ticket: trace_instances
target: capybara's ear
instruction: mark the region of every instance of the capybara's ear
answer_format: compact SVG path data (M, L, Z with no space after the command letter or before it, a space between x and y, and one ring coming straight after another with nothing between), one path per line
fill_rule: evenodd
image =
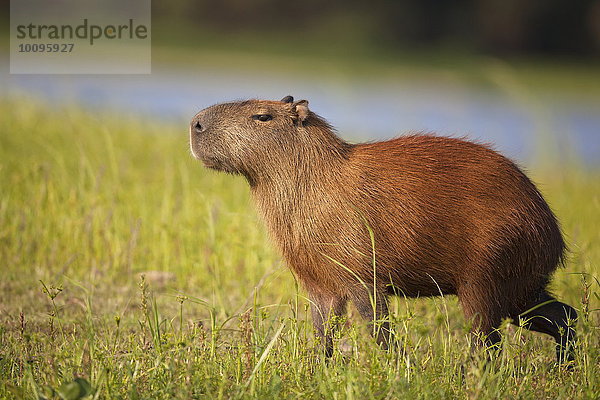
M292 103L294 99L293 96L289 95L281 99L281 102L286 103Z
M299 122L301 123L307 119L309 115L310 111L308 107L308 101L306 100L301 100L294 103L292 108L293 110L296 114Z

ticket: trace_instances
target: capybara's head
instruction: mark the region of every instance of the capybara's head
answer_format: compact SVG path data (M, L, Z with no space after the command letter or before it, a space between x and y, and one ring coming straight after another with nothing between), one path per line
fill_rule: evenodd
M300 139L298 133L304 122L309 116L308 103L305 99L294 103L293 96L286 96L280 101L251 100L213 105L201 111L192 118L190 129L190 143L192 154L210 168L236 174L252 175L255 170L271 158L289 157Z

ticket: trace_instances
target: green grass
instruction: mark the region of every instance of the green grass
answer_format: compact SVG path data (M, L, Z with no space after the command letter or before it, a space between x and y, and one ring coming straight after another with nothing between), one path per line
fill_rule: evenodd
M122 115L92 115L74 108L53 109L27 100L0 100L0 365L0 398L248 398L521 398L600 398L599 278L600 252L600 173L575 165L562 168L534 169L533 176L559 216L572 251L567 267L557 272L551 287L560 299L574 305L580 313L578 363L571 372L554 364L554 345L547 337L504 325L503 352L490 363L481 351L469 351L470 336L455 297L392 301L392 323L398 347L386 353L373 344L364 324L351 309L348 323L342 321L334 358L326 363L315 349L307 299L268 241L249 199L248 188L243 179L207 171L191 158L187 145L186 121L174 127Z

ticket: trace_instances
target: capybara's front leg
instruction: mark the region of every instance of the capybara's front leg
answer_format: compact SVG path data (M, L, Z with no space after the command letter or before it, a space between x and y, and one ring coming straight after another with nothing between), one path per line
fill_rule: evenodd
M352 299L361 317L371 324L372 334L380 346L385 349L389 348L391 332L388 319L389 313L386 294L379 290L375 295L373 291L360 288L353 293Z
M317 291L309 291L309 297L311 306L312 318L316 334L324 348L326 357L331 357L333 353L333 324L331 324L331 318L340 316L345 312L347 300L341 296Z

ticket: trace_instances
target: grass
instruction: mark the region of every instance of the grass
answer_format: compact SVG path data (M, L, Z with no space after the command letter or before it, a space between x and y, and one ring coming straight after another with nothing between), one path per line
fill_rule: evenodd
M94 398L325 398L329 399L436 398L600 398L599 272L600 258L600 173L575 165L532 170L533 176L560 218L572 251L566 268L557 272L551 287L558 297L576 307L580 313L578 363L571 372L554 364L554 345L548 338L508 324L503 325L503 351L490 363L481 351L469 351L470 338L456 298L393 299L392 325L397 344L390 352L379 350L367 333L368 328L351 309L349 321L341 321L333 358L326 363L315 348L306 297L269 243L249 200L248 187L242 179L210 172L192 160L187 147L186 126L171 126L121 115L93 115L74 108L57 109L25 99L0 99L0 398L61 399Z

